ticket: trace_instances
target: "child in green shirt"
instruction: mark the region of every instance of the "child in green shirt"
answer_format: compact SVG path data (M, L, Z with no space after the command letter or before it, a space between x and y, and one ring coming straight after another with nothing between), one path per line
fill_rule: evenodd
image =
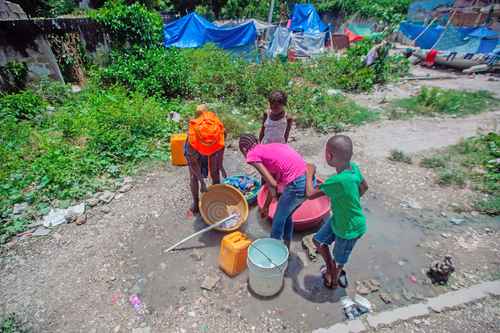
M351 161L353 147L351 139L344 135L335 135L329 139L326 145L325 158L328 165L335 168L338 173L328 178L317 190L313 186L313 177L315 173L315 165L308 164L306 180L306 193L309 200L325 195L330 198L332 207L332 215L330 219L324 222L320 229L313 239L318 251L325 261L326 268L323 272L324 285L329 288L336 288L339 283L341 287L347 288L347 282L344 267L356 242L366 232L366 220L361 207L360 198L367 190L368 186L357 165ZM334 242L333 259L328 247Z

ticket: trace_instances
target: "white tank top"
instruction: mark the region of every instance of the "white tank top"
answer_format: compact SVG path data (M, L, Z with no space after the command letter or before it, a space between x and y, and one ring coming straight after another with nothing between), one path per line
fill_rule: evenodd
M262 142L263 144L274 143L286 143L285 134L288 122L286 112L282 118L276 121L272 120L270 116L270 110L267 111L267 116L266 120L264 124L264 136Z

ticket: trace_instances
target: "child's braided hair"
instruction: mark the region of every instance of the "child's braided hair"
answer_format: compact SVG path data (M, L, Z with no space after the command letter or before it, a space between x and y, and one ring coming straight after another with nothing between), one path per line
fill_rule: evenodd
M251 134L242 134L239 139L239 148L242 153L245 154L249 151L256 145L258 144L258 141L255 135Z

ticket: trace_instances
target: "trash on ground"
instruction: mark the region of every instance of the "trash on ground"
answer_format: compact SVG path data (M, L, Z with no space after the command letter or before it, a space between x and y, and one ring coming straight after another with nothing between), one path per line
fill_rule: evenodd
M306 251L308 256L311 261L316 261L317 257L316 247L313 242L313 238L314 234L309 234L311 235L307 235L302 238L302 246Z
M361 307L367 311L365 312L370 312L374 309L373 308L370 302L366 298L356 294L354 298L354 302L360 307Z
M417 283L417 278L413 275L409 276L409 278L410 282L415 283Z
M207 275L201 285L201 288L206 290L210 291L214 290L220 278L219 276L213 276Z
M434 261L427 272L427 275L431 280L433 284L438 284L443 285L447 284L450 276L455 270L453 263L452 256L446 255L442 262Z
M367 308L356 303L348 296L345 296L341 298L341 303L343 307L343 310L345 315L348 320L353 320L358 317L368 312Z
M13 210L12 214L15 215L19 215L23 213L28 209L29 205L28 203L24 202L25 203L20 203L16 204L13 206Z
M451 218L450 217L449 222L455 225L459 225L465 222L465 220L460 218Z
M48 235L51 231L51 230L42 226L39 226L32 234L32 236L36 237L37 236L44 236Z
M143 304L141 300L137 294L133 294L129 297L129 301L132 306L137 313L141 313L143 309Z

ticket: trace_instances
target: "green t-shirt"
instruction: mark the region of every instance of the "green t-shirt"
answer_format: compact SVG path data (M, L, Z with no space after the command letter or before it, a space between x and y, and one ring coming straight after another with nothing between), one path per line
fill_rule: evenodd
M363 180L363 177L356 163L350 162L351 170L347 169L338 174L329 177L319 188L330 198L332 206L333 216L331 223L335 235L347 240L356 238L362 236L366 230L366 220L361 207L360 198L359 187Z

